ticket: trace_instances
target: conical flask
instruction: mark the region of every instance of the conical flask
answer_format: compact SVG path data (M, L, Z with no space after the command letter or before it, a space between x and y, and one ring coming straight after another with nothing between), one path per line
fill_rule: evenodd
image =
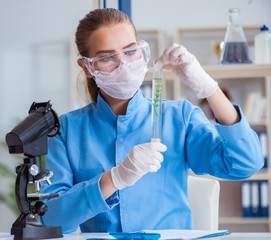
M249 57L249 53L247 41L241 24L240 15L240 10L237 8L232 8L230 9L229 10L229 19L227 28L225 36L223 48L220 60L220 63L225 64L233 64L250 63L252 62Z

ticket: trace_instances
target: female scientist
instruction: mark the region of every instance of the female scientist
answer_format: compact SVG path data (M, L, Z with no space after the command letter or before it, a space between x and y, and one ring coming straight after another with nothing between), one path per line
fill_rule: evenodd
M215 123L211 124L199 107L193 105L188 101L162 101L162 142L151 142L151 117L152 101L143 97L139 89L143 81L150 56L149 44L137 38L135 27L127 15L117 9L98 9L89 13L80 21L76 33L76 42L80 56L78 62L87 77L87 85L92 101L89 105L61 116L61 135L49 139L48 147L47 168L53 171L52 184L44 188L44 192L58 193L59 197L48 201L48 212L42 217L42 222L47 225L61 225L64 233L75 231L79 225L82 232L127 232L148 229L193 229L191 213L187 198L187 180L189 168L198 175L207 174L225 179L236 180L248 178L263 167L263 159L260 144L257 135L250 127L239 106L233 106L212 78L202 68L195 57L182 46L174 44L167 48L159 59L158 64L168 70L175 72L195 93L198 98L206 98L215 116Z

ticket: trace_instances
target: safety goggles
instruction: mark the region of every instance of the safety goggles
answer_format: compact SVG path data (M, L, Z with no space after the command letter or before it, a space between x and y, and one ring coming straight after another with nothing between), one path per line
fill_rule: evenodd
M103 56L96 57L90 58L86 57L82 57L83 62L85 66L92 75L97 75L98 72L111 73L121 65L121 63L130 63L135 61L143 57L143 58L146 63L147 64L150 59L150 49L149 45L146 41L142 40L139 40L137 44L134 46L124 49L120 52L111 54L107 54Z

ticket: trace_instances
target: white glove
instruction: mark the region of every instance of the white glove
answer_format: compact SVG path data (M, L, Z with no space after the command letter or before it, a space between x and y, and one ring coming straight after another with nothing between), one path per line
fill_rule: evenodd
M111 175L114 186L118 189L122 189L126 187L134 184L144 175L149 172L154 172L158 171L161 166L161 162L163 161L163 155L160 153L166 151L167 147L163 144L158 142L150 142L152 143L147 143L134 146L133 148L127 156L124 161L117 166L111 169Z
M197 98L205 98L210 96L217 90L218 86L217 82L212 79L204 70L199 63L195 57L195 56L188 52L186 48L175 43L170 46L170 47L166 48L162 55L157 61L155 65L158 68L162 68L173 72L177 74L183 80L185 84L191 88L196 94Z

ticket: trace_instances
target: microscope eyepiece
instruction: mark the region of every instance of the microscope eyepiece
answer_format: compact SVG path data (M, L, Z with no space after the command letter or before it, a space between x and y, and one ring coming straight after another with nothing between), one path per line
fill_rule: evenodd
M9 148L9 152L13 154L23 154L27 156L38 156L43 155L47 153L47 136L51 137L59 134L59 130L60 126L59 119L55 111L51 107L50 101L47 102L37 103L34 102L31 106L29 110L29 115L6 135L6 142Z

